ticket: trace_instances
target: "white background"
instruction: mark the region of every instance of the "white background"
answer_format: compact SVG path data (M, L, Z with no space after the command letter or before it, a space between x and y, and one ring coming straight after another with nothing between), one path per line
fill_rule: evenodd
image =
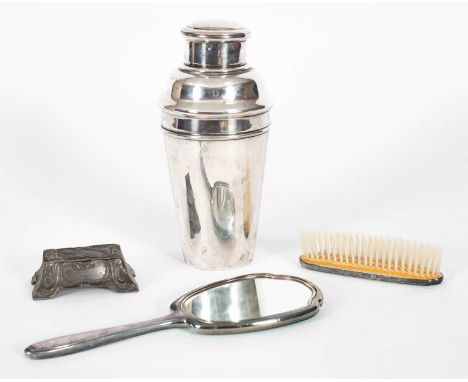
M416 4L293 3L183 4L178 3L88 4L0 4L0 283L1 313L0 376L45 377L206 377L210 376L315 377L438 377L467 376L468 310L468 202L468 112L468 4ZM183 61L183 39L178 30L191 21L209 18L233 19L249 27L254 32L248 44L247 60L262 73L274 101L256 258L249 267L225 272L208 272L189 268L182 261L163 144L157 102L171 71ZM28 360L21 352L27 344L53 336L151 318L167 313L171 301L188 290L221 278L258 271L287 273L308 278L321 286L326 300L320 313L309 321L272 331L232 336L201 336L185 330L164 331L67 357L41 361ZM299 232L307 227L396 236L435 244L444 248L444 284L425 288L367 281L307 271L299 266ZM119 295L105 290L84 290L63 294L54 300L32 301L30 279L40 265L43 249L119 242L129 263L135 268L141 292Z

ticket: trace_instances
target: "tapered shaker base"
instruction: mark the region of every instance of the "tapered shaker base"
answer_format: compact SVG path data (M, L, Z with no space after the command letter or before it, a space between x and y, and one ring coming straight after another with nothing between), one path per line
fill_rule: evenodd
M215 271L233 270L235 269L242 268L250 264L253 260L253 254L246 260L236 261L232 264L234 265L229 264L229 263L224 266L220 266L218 265L214 266L210 266L206 264L191 263L191 262L187 260L184 255L184 260L186 264L194 268L202 270Z
M196 268L211 270L224 270L248 265L252 260L255 248L267 139L267 133L243 139L227 140L208 140L204 141L185 139L165 132L165 144L183 252L186 263Z

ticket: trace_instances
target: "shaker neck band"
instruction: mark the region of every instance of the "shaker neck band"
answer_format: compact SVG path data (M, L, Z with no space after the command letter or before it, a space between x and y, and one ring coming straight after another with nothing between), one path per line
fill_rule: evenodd
M196 68L205 68L209 69L226 68L235 68L245 65L245 47L246 41L227 41L205 40L189 40L187 42L185 54L185 65Z
M187 138L200 140L207 139L236 139L243 137L261 134L268 131L270 124L270 118L268 110L255 115L241 116L234 118L229 118L225 116L216 119L204 118L202 117L194 118L194 115L181 115L163 110L161 121L161 127L168 132L177 135L184 136Z

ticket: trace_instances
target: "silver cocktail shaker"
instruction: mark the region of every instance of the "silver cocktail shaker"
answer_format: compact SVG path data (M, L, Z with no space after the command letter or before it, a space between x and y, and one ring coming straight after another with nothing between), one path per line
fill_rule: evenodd
M249 32L241 26L225 22L198 22L185 27L182 31L186 39L185 64L174 73L167 91L162 100L162 125L171 180L185 261L196 268L207 269L225 269L246 265L252 260L255 246L261 195L268 131L270 123L269 115L270 103L256 73L245 61L245 47Z

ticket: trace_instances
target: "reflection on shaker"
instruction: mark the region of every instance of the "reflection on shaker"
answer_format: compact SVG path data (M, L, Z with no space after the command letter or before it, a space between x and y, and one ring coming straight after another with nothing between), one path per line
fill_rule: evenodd
M202 154L200 151L200 164L201 170L205 184L209 193L211 214L214 230L218 238L222 240L229 240L235 236L235 203L234 196L228 183L220 181L215 182L214 186L212 188L207 175Z
M190 234L190 238L193 239L195 235L201 231L201 227L199 217L196 209L195 198L193 192L193 190L190 179L190 175L188 172L185 176L187 203L189 220Z
M247 165L246 175L243 180L244 194L244 220L243 225L244 229L244 233L245 239L249 237L251 226L251 220L252 198L251 191L250 168L250 162Z
M235 233L234 229L235 225L235 203L233 193L231 192L229 184L222 182L216 182L212 190L210 203L211 207L211 213L215 231L218 237L223 240L228 240L234 237Z

